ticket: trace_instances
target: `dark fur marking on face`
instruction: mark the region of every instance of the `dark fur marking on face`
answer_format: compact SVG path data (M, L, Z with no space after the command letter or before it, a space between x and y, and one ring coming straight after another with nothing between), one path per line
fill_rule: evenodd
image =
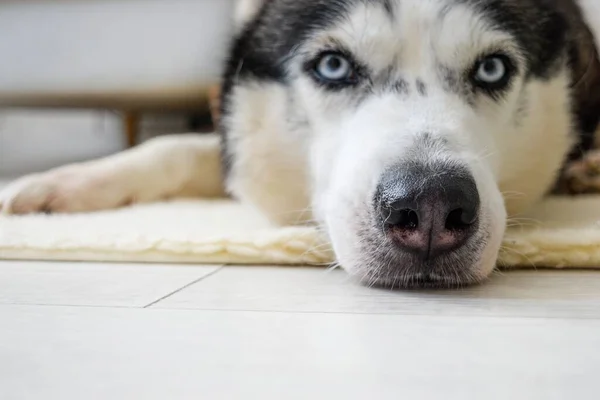
M475 104L475 93L472 86L464 76L463 71L458 71L443 65L438 65L438 73L443 84L443 89L448 92L457 94L463 98L469 105L474 106Z
M239 36L230 61L237 65L236 60L244 61L238 73L242 76L249 75L258 79L276 80L284 84L286 79L285 62L292 54L296 46L307 38L313 31L325 29L343 18L347 9L359 0L344 1L340 0L316 0L309 3L290 0L266 1L254 23Z
M438 68L438 72L442 80L444 88L449 91L457 92L461 92L464 86L460 84L460 80L458 75L455 71L448 67L441 65Z
M394 6L392 2L392 0L382 0L382 3L385 11L392 21L395 19L395 11Z
M573 104L572 106L579 134L579 141L569 156L569 159L578 159L586 152L592 149L596 139L595 135L600 119L600 71L600 62L594 38L590 29L583 21L581 10L569 0L560 0L562 5L570 17L572 28L569 52L568 64L572 73Z
M417 90L420 95L425 96L427 95L427 89L425 84L422 80L418 79L417 78L416 84Z
M442 19L458 4L466 5L475 10L479 17L491 24L495 28L509 33L513 36L526 60L524 71L527 80L533 79L546 80L555 77L562 69L565 59L568 28L567 20L556 5L552 5L536 0L453 0L439 12L438 18ZM451 70L446 67L441 67L441 76L445 84L446 89L464 97L470 104L474 104L476 94L470 78ZM483 91L495 100L499 100L502 95L502 91ZM485 57L486 53L480 56Z
M286 82L285 62L292 56L294 49L315 31L324 30L333 25L345 17L347 12L360 2L368 4L379 3L393 20L395 16L393 0L313 0L308 2L293 0L272 0L265 1L260 11L254 20L236 39L227 66L226 77L230 76L232 71L236 71L240 77L251 76L257 79L275 80L282 83Z
M409 83L405 80L403 79L399 79L391 85L392 90L397 93L400 94L405 94L405 95L410 93Z
M455 3L467 4L480 12L481 16L489 21L498 28L511 33L522 49L527 59L527 77L539 79L551 79L559 70L557 66L565 55L567 42L568 23L564 15L556 4L556 0L549 1L531 0L454 0Z
M494 23L513 34L527 58L527 79L537 79L546 80L552 78L563 69L564 63L568 63L573 85L572 107L575 119L578 142L570 156L571 159L577 158L594 146L595 134L600 118L600 62L592 33L586 23L580 7L575 0L456 0L479 8L486 15L490 15Z
M314 0L308 3L294 0L271 0L264 2L256 16L235 38L227 60L224 73L220 112L222 116L218 129L222 135L222 157L224 171L227 175L231 165L227 132L227 117L230 113L231 94L236 83L239 79L275 82L283 85L287 84L287 74L285 68L285 64L292 54L295 47L313 32L320 29L325 29L344 17L346 11L360 1L365 0Z

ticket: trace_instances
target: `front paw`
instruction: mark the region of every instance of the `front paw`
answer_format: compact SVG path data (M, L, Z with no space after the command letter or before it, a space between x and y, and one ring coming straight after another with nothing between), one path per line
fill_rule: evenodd
M567 165L559 183L558 190L559 193L579 194L595 194L600 193L600 151L594 150L584 155L582 159L572 162Z
M17 180L0 191L0 212L7 214L55 213L72 213L93 211L118 207L134 200L126 197L127 189L114 184L109 173L80 166L70 166L44 173L27 176Z

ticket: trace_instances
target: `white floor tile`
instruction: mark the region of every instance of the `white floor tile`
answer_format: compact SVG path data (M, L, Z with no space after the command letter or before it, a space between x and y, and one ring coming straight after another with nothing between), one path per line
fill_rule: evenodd
M67 263L22 262L0 261L0 304L21 304L140 307L145 306L179 289L216 271L219 268L215 266L205 267L162 265Z
M0 306L0 398L4 400L39 399L49 400L142 399L146 400L211 399L303 399L446 399L528 399L596 399L600 389L597 373L600 367L600 321L586 320L436 317L347 314L323 314L120 309L71 307Z
M226 267L216 275L178 293L155 305L159 308L190 309L241 310L391 314L511 316L558 318L562 317L585 318L600 318L600 271L529 271L525 270L499 273L484 285L453 291L392 291L372 289L360 286L340 270L333 271L311 268Z

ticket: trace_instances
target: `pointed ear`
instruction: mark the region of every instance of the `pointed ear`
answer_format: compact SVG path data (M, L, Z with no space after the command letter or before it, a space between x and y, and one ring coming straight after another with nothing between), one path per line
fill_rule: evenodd
M600 62L596 49L588 46L587 51L581 51L581 60L578 62L576 57L572 62L575 73L575 77L580 77L574 83L572 95L576 120L579 131L579 145L574 156L578 156L596 146L598 138L596 137L596 133L599 127L600 115Z
M238 32L240 30L257 15L261 8L268 0L237 0L235 7L234 20L235 28Z
M572 39L570 51L570 65L573 74L572 95L576 120L579 131L578 145L575 149L572 157L577 158L595 146L597 140L596 133L600 119L600 60L599 56L600 32L600 1L583 0L580 5L582 14Z
M588 131L591 130L594 123L598 123L600 112L600 61L598 55L600 48L600 1L596 0L579 0L577 3L580 9L587 28L587 32L580 36L580 40L588 34L587 47L587 53L591 54L588 60L582 60L582 64L586 61L585 68L581 68L581 76L580 80L576 86L574 95L577 108L579 123L588 126ZM596 148L600 148L600 126L597 126L594 132L587 133L588 137L583 139L583 142ZM585 50L581 52L585 54Z

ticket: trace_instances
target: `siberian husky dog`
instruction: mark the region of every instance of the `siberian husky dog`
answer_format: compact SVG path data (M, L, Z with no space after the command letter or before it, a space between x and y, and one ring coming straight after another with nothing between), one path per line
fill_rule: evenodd
M180 196L217 196L226 192L257 209L278 224L317 223L329 237L340 265L365 283L390 287L446 287L482 282L494 269L508 219L532 207L555 187L566 163L592 148L600 114L600 63L597 52L600 24L600 2L592 0L240 0L235 17L236 32L225 68L221 100L220 137L168 136L106 159L65 167L20 179L0 194L3 210L9 213L89 211ZM220 142L221 156L209 149Z

